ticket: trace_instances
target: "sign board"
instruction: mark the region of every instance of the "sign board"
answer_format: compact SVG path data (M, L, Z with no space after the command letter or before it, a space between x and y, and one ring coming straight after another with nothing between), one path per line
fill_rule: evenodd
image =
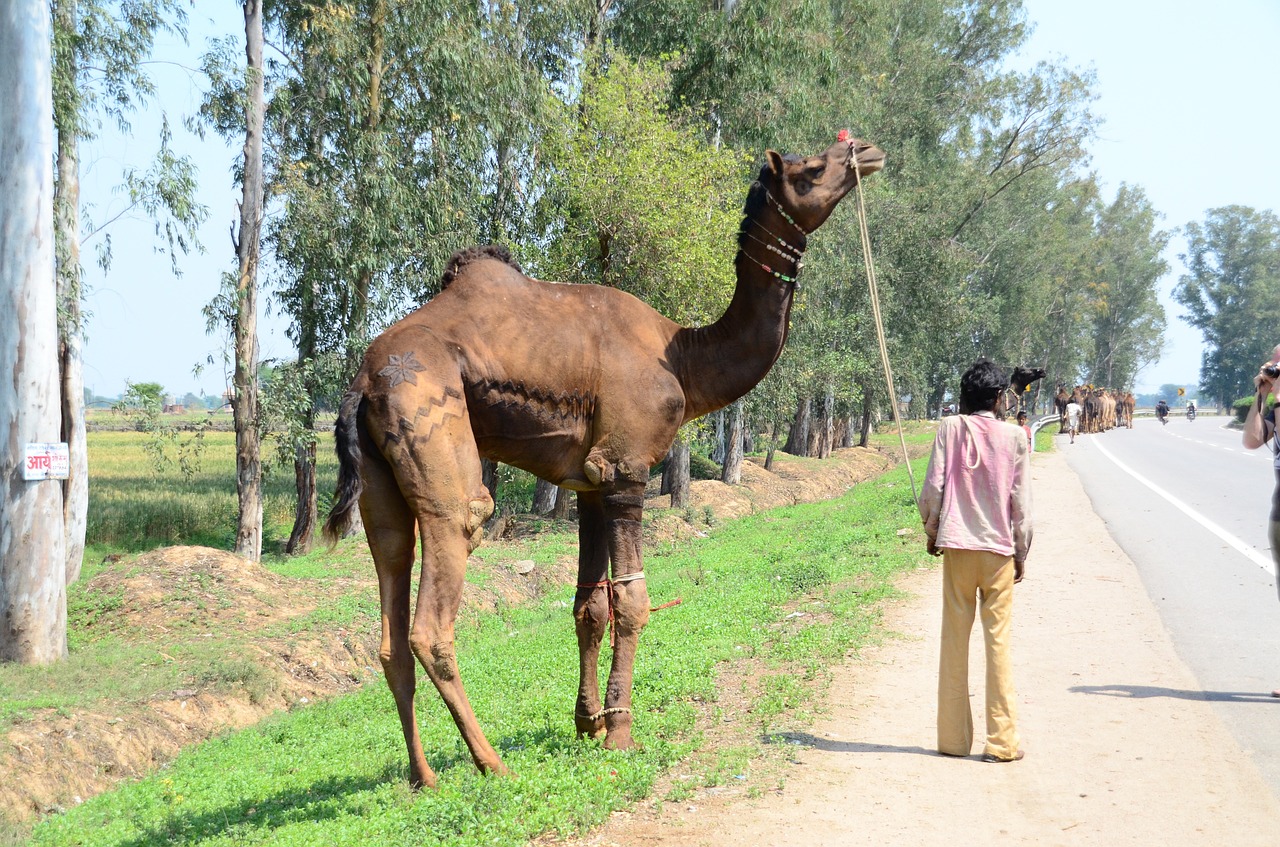
M68 443L27 443L24 452L23 471L25 480L68 479L70 467Z
M1185 396L1185 388L1180 387L1177 389L1177 393L1179 397Z

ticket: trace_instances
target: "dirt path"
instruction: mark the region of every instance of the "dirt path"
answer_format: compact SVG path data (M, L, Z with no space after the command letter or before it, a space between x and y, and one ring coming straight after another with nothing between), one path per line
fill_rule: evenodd
M835 676L827 716L794 736L800 744L781 788L750 799L744 790L711 789L683 802L653 803L615 817L580 845L937 845L944 847L985 844L1050 845L1280 845L1280 804L1206 702L1179 695L1199 688L1177 656L1129 558L1115 545L1061 454L1038 454L1034 460L1036 537L1026 579L1017 589L1013 635L1014 663L1026 760L1008 765L983 764L979 742L970 760L941 758L934 751L934 704L940 611L938 568L917 571L902 583L912 597L888 610L885 624L902 635L849 661ZM975 629L971 669L976 725L982 727L981 634ZM1129 697L1132 685L1170 690L1170 696Z

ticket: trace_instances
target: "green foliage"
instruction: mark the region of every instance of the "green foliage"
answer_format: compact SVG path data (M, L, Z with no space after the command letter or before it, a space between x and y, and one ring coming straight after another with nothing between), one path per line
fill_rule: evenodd
M745 158L727 149L708 144L687 117L666 109L670 83L666 72L657 62L631 59L616 53L608 57L588 56L576 113L563 143L547 145L547 162L554 170L545 213L552 236L544 260L537 264L541 273L567 282L608 284L636 295L672 319L685 324L710 322L725 308L734 280L732 261L743 186Z

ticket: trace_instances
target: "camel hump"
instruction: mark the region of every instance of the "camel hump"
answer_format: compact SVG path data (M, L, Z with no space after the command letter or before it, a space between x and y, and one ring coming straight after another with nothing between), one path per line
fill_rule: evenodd
M446 289L461 273L467 264L483 259L494 259L502 262L523 274L523 270L506 247L499 245L471 246L456 252L451 256L441 277L441 290Z

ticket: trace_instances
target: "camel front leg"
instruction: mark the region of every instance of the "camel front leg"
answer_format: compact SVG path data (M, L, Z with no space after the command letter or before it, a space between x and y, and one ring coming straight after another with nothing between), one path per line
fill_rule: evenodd
M601 705L598 676L598 664L602 641L611 615L611 588L608 582L609 550L602 497L598 492L582 492L578 494L579 512L579 558L578 581L574 605L574 615L580 660L580 681L575 707L575 727L580 736L598 738L606 734Z
M626 749L632 747L632 690L635 658L641 632L649 620L649 599L643 573L641 516L643 505L644 481L620 481L613 492L604 496L604 511L613 578L614 655L607 685L603 715L606 728L605 748Z

